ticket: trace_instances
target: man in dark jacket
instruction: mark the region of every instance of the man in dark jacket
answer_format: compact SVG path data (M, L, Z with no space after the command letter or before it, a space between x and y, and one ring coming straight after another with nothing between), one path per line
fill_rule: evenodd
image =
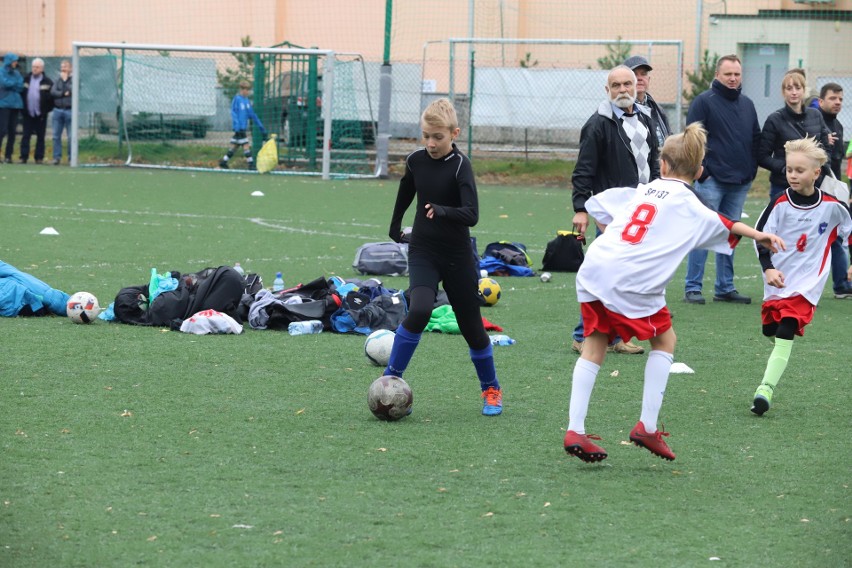
M639 55L630 57L624 61L624 65L632 69L636 77L636 102L649 110L654 126L654 132L656 136L659 148L661 149L666 137L671 133L667 115L653 98L648 91L650 80L650 73L653 69L646 57Z
M742 65L737 55L725 55L718 60L715 77L710 89L698 95L691 104L687 116L686 124L701 121L707 132L707 146L702 177L695 183L695 192L713 209L733 221L739 221L746 197L757 172L757 153L761 130L753 102L742 93ZM733 255L716 254L716 277L713 301L749 304L752 299L738 293L733 284ZM684 302L703 305L705 301L702 292L704 269L708 252L704 250L693 250L688 257Z
M40 58L35 58L31 65L31 71L24 79L24 90L22 94L24 106L23 113L23 134L20 144L20 163L27 163L29 156L31 136L36 135L36 143L34 155L35 162L39 164L43 162L45 150L45 137L47 117L53 106L53 98L50 92L53 82L44 73L44 61Z
M842 109L843 97L843 89L841 85L829 82L822 86L820 90L819 107L830 134L828 139L830 145L827 149L829 156L830 167L836 178L841 180L841 165L844 157L843 134L843 127L837 117ZM831 265L834 296L838 299L852 299L852 287L846 279L848 264L847 252L842 245L842 239L838 238L831 246Z
M584 236L590 222L584 205L591 196L613 187L634 187L641 183L647 183L659 177L659 150L654 126L648 109L636 103L636 76L628 66L620 65L610 71L605 89L609 96L586 122L581 131L579 152L572 178L573 191L572 198L574 211L573 226ZM618 339L611 347L613 351L621 353L640 354L644 352L643 348ZM578 352L583 348L583 319L574 330L572 348Z

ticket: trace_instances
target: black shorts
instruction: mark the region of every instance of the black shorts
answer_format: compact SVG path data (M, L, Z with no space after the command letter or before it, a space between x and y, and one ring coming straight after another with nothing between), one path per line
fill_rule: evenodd
M231 140L230 139L230 143L234 145L243 145L248 144L248 140L246 131L235 131Z
M412 290L417 287L424 286L438 292L438 282L443 282L443 287L447 294L448 300L456 312L472 308L478 310L481 305L478 286L479 274L479 268L468 248L453 255L447 255L445 251L436 251L410 245L408 261L409 283Z

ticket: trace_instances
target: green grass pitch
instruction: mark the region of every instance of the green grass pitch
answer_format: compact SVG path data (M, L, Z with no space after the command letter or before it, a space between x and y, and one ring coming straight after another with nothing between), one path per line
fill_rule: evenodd
M600 464L585 464L562 451L573 362L569 334L578 317L573 274L556 273L548 284L536 278L500 278L502 299L482 313L518 343L495 349L496 365L505 393L503 416L483 418L475 374L462 337L426 334L406 375L415 397L413 415L393 424L377 421L366 407L367 388L378 372L363 356L364 336L328 334L298 337L248 329L240 336L201 336L116 324L74 325L65 317L3 318L0 327L0 566L469 566L848 566L852 564L849 365L852 301L835 300L828 289L805 336L797 339L770 413L758 419L748 409L771 347L759 333L760 275L750 240L743 242L735 257L738 290L755 298L753 305L682 304L683 267L668 291L679 341L674 360L690 365L696 373L671 376L661 415L678 460L668 463L626 442L640 414L644 356L610 355L600 372L587 421L589 431L601 435L610 458ZM121 287L146 283L152 268L187 272L239 261L246 270L260 273L268 286L279 269L289 285L333 274L351 278L355 249L365 242L385 240L396 188L395 181L350 181L253 175L0 165L0 258L69 293L86 289L107 305ZM477 244L506 239L524 242L538 269L545 246L558 229L570 229L570 192L565 189L481 186ZM745 208L754 222L764 202L756 197ZM405 288L405 278L384 278L388 287ZM704 288L712 291L712 255ZM59 236L38 234L51 225Z

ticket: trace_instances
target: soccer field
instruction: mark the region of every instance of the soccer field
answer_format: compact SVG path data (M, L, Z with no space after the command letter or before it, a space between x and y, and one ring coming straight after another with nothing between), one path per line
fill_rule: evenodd
M661 417L677 460L668 463L628 443L628 433L639 418L645 356L610 355L600 372L586 423L610 454L601 464L585 464L562 449L574 355L569 334L578 317L573 274L558 273L546 284L535 278L501 278L502 300L482 314L518 342L495 348L496 368L505 393L503 416L483 417L475 373L461 336L426 334L405 376L414 393L414 414L396 423L378 422L366 406L367 387L378 374L363 355L364 336L328 333L294 337L282 332L245 330L242 335L204 336L103 322L81 327L62 317L0 319L0 567L74 566L656 566L849 566L852 562L849 368L851 360L852 301L834 300L829 287L804 337L795 339L792 358L768 413L759 419L748 410L772 346L759 334L762 284L751 241L744 240L736 255L737 289L755 300L751 305L682 304L684 266L668 289L678 340L675 360L691 366L696 373L671 375ZM187 272L237 262L269 284L280 270L288 286L323 276L355 277L351 263L361 243L385 240L397 182L331 180L254 175L0 165L0 259L68 293L86 289L106 307L121 287L147 283L152 268ZM480 224L472 230L480 248L501 238L525 243L538 270L547 241L571 224L570 192L566 189L480 186ZM745 205L753 224L765 200L756 198ZM405 288L407 279L387 277L386 287ZM716 275L710 255L704 292ZM60 235L38 234L49 225Z

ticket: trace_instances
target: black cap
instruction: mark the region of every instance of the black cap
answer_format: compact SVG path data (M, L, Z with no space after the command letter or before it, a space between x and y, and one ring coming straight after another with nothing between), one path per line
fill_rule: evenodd
M634 55L625 60L623 64L633 70L635 70L640 67L647 67L649 71L653 69L646 57L639 55Z

